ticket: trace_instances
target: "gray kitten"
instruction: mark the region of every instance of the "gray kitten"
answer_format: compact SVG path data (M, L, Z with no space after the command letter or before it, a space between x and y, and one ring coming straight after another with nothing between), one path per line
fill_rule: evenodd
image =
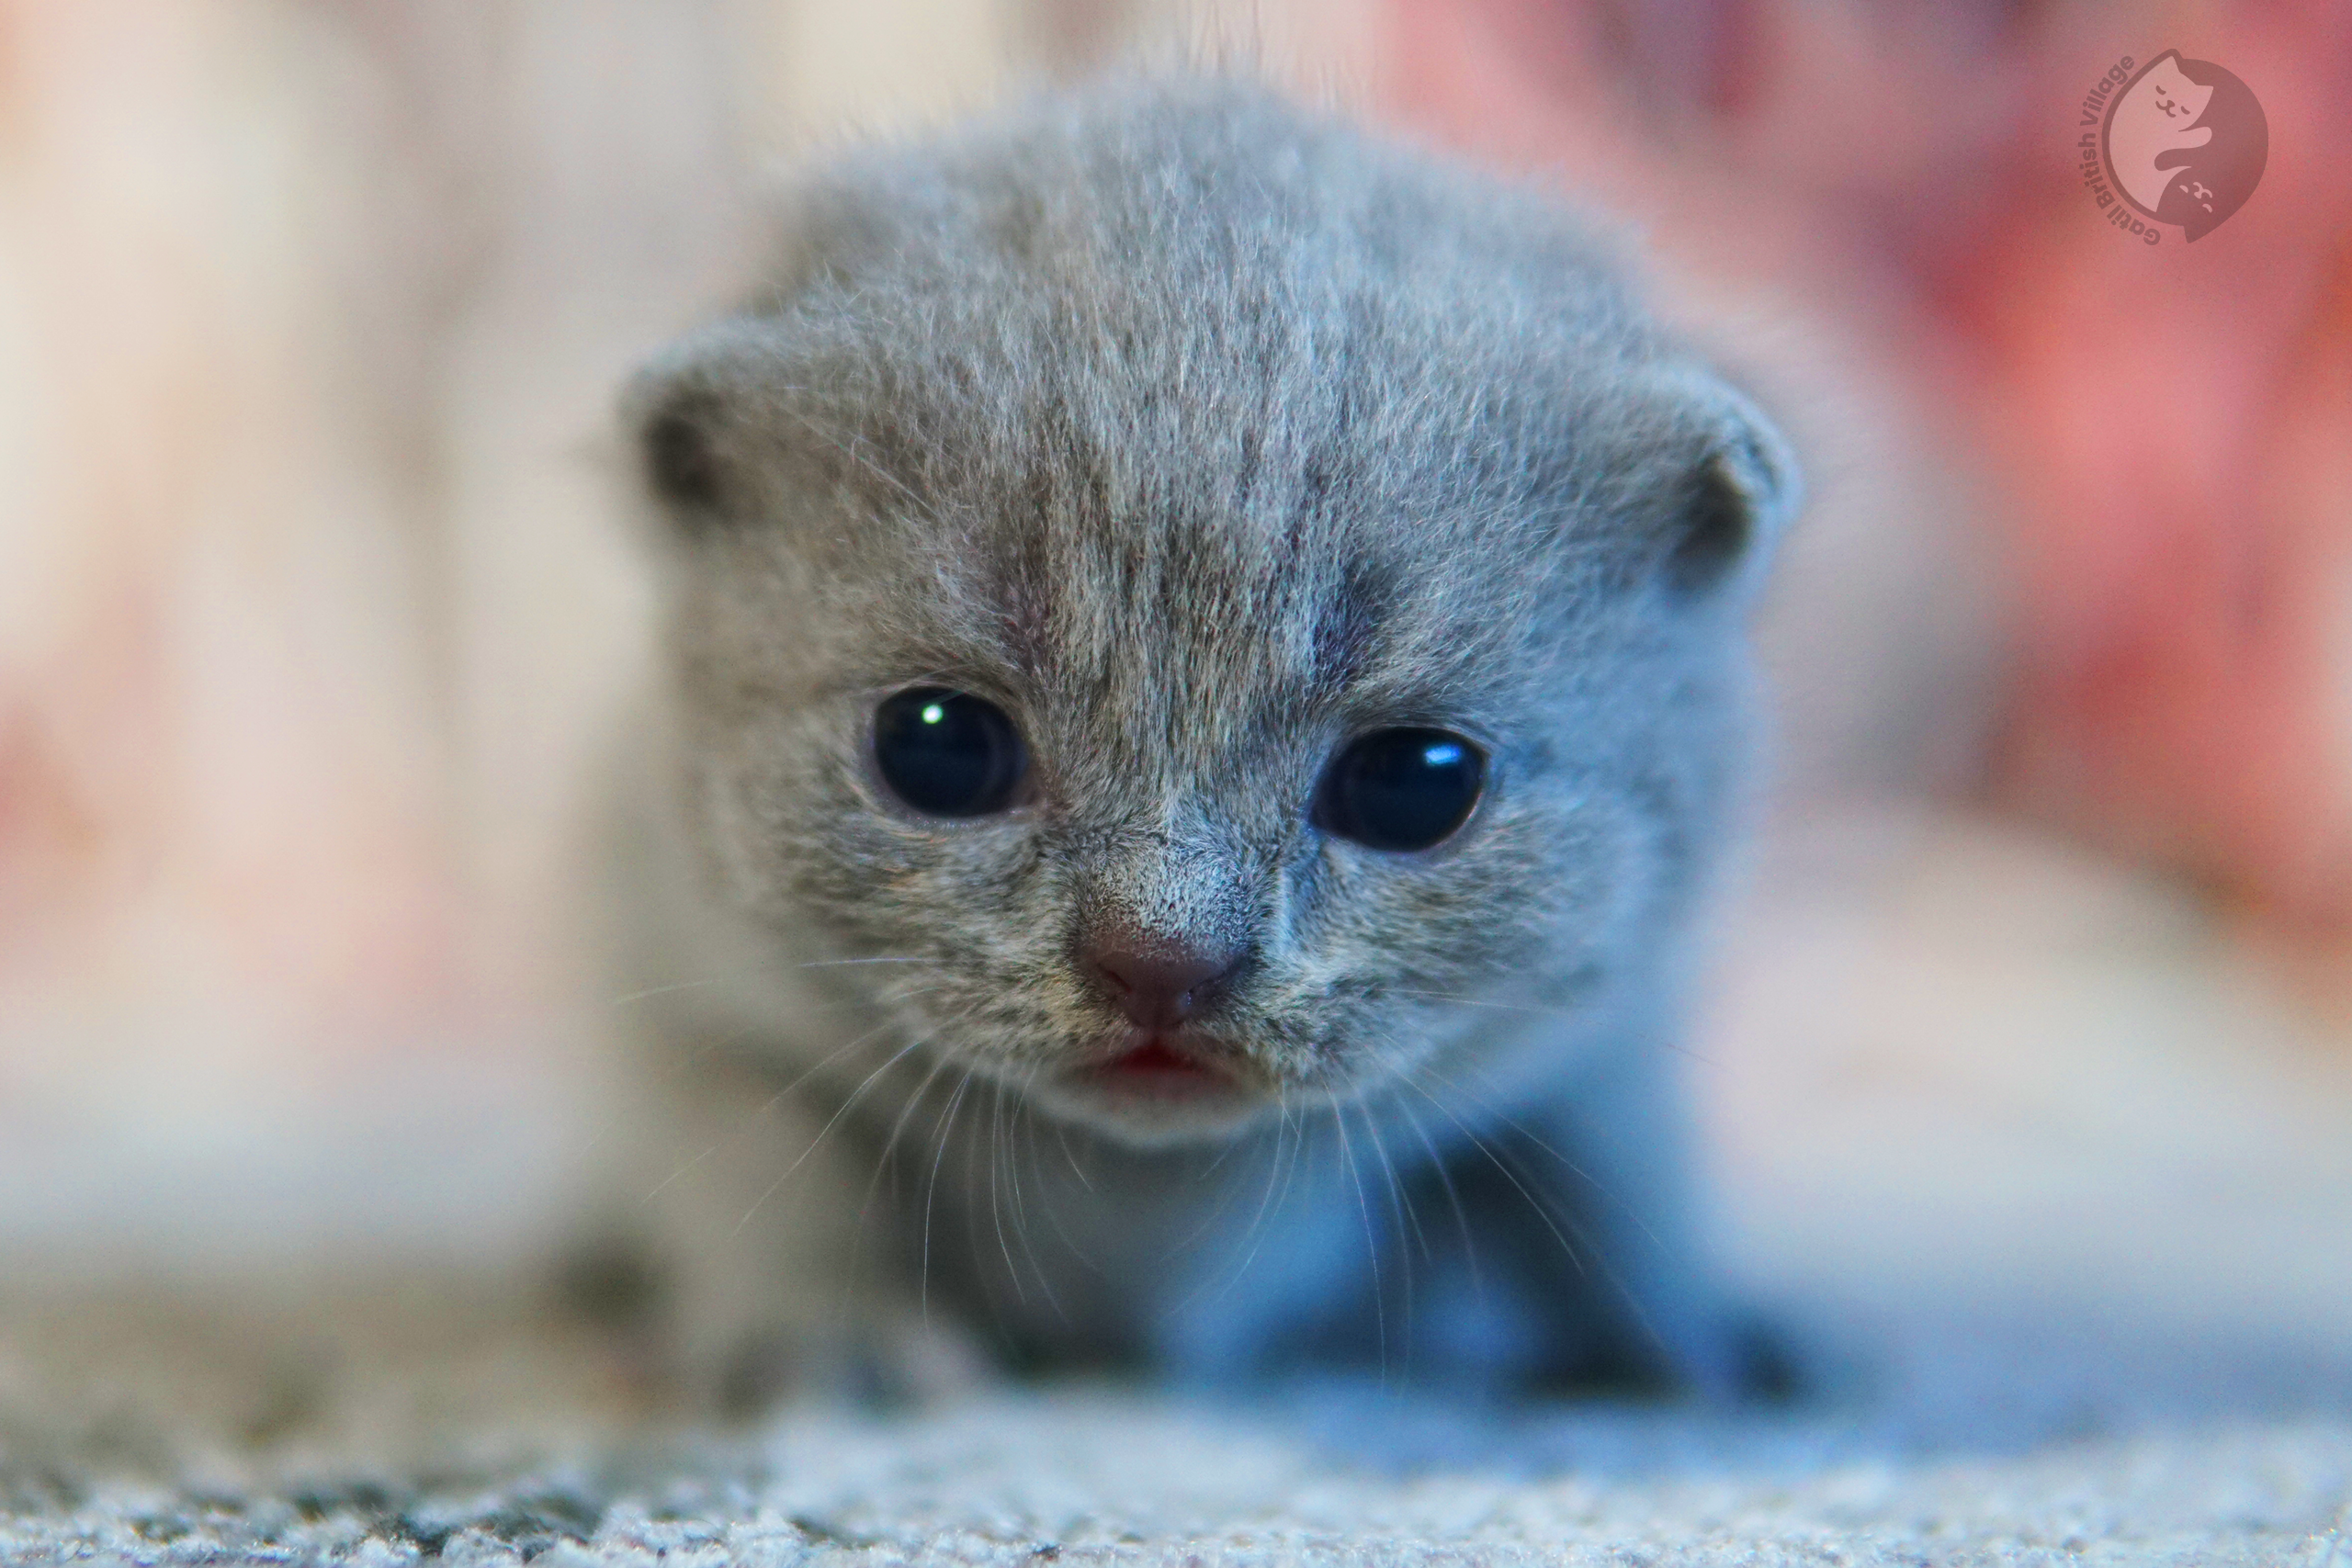
M1736 795L1751 697L1743 626L1764 557L1796 504L1792 460L1759 412L1655 324L1591 224L1532 191L1377 141L1235 84L1182 82L1058 97L937 141L848 154L797 191L787 247L755 306L676 346L639 378L628 409L668 543L667 702L642 732L614 902L635 1023L624 1103L633 1224L665 1269L657 1321L680 1366L740 1404L859 1367L923 1380L956 1334L1022 1365L1121 1364L1212 1384L1327 1361L1475 1388L1632 1384L1733 1393L1757 1371L1693 1242L1671 1064L1689 939Z

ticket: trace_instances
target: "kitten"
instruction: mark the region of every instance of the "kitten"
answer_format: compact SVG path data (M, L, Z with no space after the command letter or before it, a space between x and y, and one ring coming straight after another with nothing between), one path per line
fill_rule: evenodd
M666 702L639 737L611 904L627 980L628 1217L666 1270L657 1319L680 1366L739 1406L860 1368L917 1381L960 1363L940 1348L950 1330L1020 1366L1125 1365L1215 1385L1323 1360L1476 1389L1629 1384L1730 1393L1757 1370L1693 1241L1672 1063L1690 931L1736 797L1751 700L1743 627L1765 558L1796 504L1792 461L1760 413L1646 316L1622 260L1588 221L1540 195L1351 130L1239 85L1183 82L1058 97L935 141L847 153L797 192L788 243L756 306L674 346L628 399L669 567Z
M2177 51L2168 51L2143 69L2120 96L2112 110L2107 134L2109 153L2116 179L2144 211L2157 212L2173 183L2182 175L2188 154L2211 141L2214 128L2200 122L2215 89L2187 77Z

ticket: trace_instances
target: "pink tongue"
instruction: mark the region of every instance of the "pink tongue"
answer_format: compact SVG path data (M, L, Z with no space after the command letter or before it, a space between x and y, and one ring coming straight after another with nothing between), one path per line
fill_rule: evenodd
M1139 1047L1116 1060L1113 1065L1115 1069L1124 1073L1141 1074L1176 1074L1197 1075L1203 1070L1157 1040Z

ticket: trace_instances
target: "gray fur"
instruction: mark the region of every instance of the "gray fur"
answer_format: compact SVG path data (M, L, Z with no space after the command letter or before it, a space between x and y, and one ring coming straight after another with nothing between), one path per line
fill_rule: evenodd
M1646 316L1616 246L1556 203L1223 83L1179 82L1057 97L941 141L852 152L796 192L790 247L752 307L674 347L632 389L627 414L646 452L671 580L666 702L644 732L618 894L621 951L643 998L627 1099L643 1194L631 1211L682 1276L670 1303L673 1348L706 1373L765 1343L793 1376L855 1349L933 1343L946 1322L1030 1360L1143 1359L1183 1377L1229 1379L1324 1355L1481 1385L1634 1371L1722 1390L1737 1377L1731 1331L1690 1239L1669 1061L1688 936L1736 801L1750 703L1742 627L1764 556L1796 503L1792 464L1762 416ZM1148 933L1246 942L1254 960L1213 1029L1262 1100L1248 1113L1106 1109L1064 1081L1113 1023L1072 962L1080 923L1109 919ZM897 806L875 778L865 739L877 699L918 682L972 690L1015 717L1034 754L1036 797L1006 817L943 824ZM1489 750L1491 781L1470 825L1432 852L1385 855L1319 833L1306 807L1334 750L1364 729L1417 722L1461 730Z

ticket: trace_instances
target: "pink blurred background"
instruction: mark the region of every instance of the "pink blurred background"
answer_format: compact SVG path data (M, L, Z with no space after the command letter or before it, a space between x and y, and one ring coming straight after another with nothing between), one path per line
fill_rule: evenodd
M1997 735L1984 758L1989 798L2196 876L2278 919L2339 930L2352 916L2352 10L2344 5L1776 5L1765 0L1574 3L1558 0L1401 0L1388 8L1379 100L1405 121L1506 163L1557 174L1646 219L1675 251L1846 321L1940 423L1942 437L1993 491L1979 524L1997 543L2016 610ZM2176 231L2143 254L2097 225L2074 163L2075 107L2116 57L2166 49L2223 63L2256 88L2274 130L2258 202L2191 246Z
M1765 619L1785 726L1767 833L1726 928L1701 1089L1751 1235L1866 1232L1828 1199L1877 1172L1889 1248L1937 1215L1951 1271L1966 1272L1965 1212L1993 1246L2064 1209L2053 1255L2099 1231L2107 1262L2244 1277L2341 1225L2352 1169L2329 1133L2352 1097L2352 14L2346 5L1876 5L1859 0L1274 0L1176 14L1142 0L579 0L575 4L0 0L0 1251L156 1268L346 1248L494 1250L533 1235L590 1144L564 1066L609 998L564 956L565 876L582 793L644 656L645 584L614 502L609 401L630 363L745 276L759 172L845 130L912 125L1170 39L1228 39L1301 89L1603 201L1647 232L1666 301L1784 413L1805 452L1816 502ZM2116 58L2167 49L2226 64L2261 97L2272 132L2262 188L2197 244L2137 245L2105 224L2075 175L2075 106ZM2284 1288L2320 1299L2352 1278L2341 1239ZM2182 1194L2222 1204L2179 1238ZM2116 1217L2175 1204L2173 1230Z

